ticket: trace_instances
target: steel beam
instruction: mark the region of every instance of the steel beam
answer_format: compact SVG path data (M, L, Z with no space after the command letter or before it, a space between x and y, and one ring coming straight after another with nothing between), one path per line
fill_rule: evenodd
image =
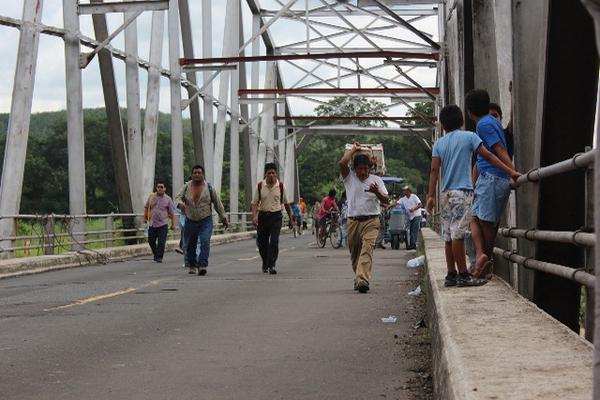
M331 115L333 116L275 116L273 120L312 120L316 121L327 120L352 121L371 121L375 120L396 121L419 121L423 119L422 117L400 116L337 116ZM428 120L432 121L436 121L438 117L432 116L427 118Z
M230 123L230 155L229 176L230 180L229 185L229 210L232 215L230 218L232 223L237 223L237 214L239 210L239 177L240 157L239 144L240 140L239 123L239 118L231 118ZM240 29L242 20L241 17L240 0L234 0L230 10L228 9L234 22L230 27L231 33L231 49L239 49L240 45ZM231 82L230 86L231 108L234 112L239 112L239 106L237 92L239 89L239 72L236 70L230 73ZM235 51L238 55L244 49Z
M183 167L183 139L182 124L181 101L181 80L180 67L177 61L180 55L179 11L178 2L174 0L169 2L168 21L169 43L169 54L171 75L170 78L171 144L172 180L172 188L179 188L184 184Z
M127 111L127 143L129 171L130 178L129 180L131 191L133 208L135 213L142 213L145 201L145 197L141 187L143 182L142 169L142 141L141 122L140 99L139 73L136 60L138 56L138 45L137 24L135 21L125 29L125 51L128 55L125 62L126 69ZM130 19L138 13L125 12L124 19Z
M304 95L308 94L313 95L324 95L347 94L407 94L412 95L422 93L421 89L411 88L302 88L290 89L292 88L274 89L266 88L264 89L241 89L237 92L240 96L257 95ZM439 95L439 88L434 88L430 87L425 89L435 95Z
M214 177L214 131L213 102L209 98L203 98L203 138L204 164L207 180L213 181ZM202 57L207 58L212 57L212 0L202 0ZM203 79L207 93L213 93L213 88L212 83L206 83L211 79L211 74L208 70L203 73Z
M113 13L147 11L165 10L169 8L169 0L140 0L136 1L131 1L109 2L101 4L78 4L77 11L79 15L94 14L100 14Z
M23 5L22 20L25 22L21 28L11 102L11 107L7 132L0 189L0 215L14 215L19 214L29 133L29 128L36 71L36 65L40 34L35 24L41 22L43 6L43 1L33 0L24 0ZM13 219L0 219L0 238L15 236L15 223ZM10 240L1 240L0 245L0 250L13 247ZM4 256L9 254L0 254Z
M203 141L201 125L202 123L199 104L197 101L189 102L189 106L192 134L195 164L204 165ZM179 8L182 40L184 57L194 57L194 52L189 7L188 0L179 0ZM196 73L188 69L184 71L188 81L195 85L197 84ZM195 92L194 87L187 87L188 98L192 97Z
M106 113L107 117L108 137L111 149L113 168L119 205L119 211L126 213L133 213L132 199L129 181L129 170L125 140L118 98L118 93L115 79L112 55L106 48L98 53L98 61L103 91ZM108 29L105 15L100 14L92 15L92 19L95 35L99 41L103 41L108 35ZM93 0L96 2L102 2L102 0Z
M85 182L85 157L84 140L81 72L79 65L80 43L77 34L80 30L79 19L77 12L77 0L63 0L63 14L65 33L64 39L65 43L65 68L66 78L68 157L69 204L70 214L81 215L86 213ZM71 229L74 241L81 242L85 240L85 220L81 218L72 219ZM75 250L81 250L84 246L75 244L71 247Z
M203 64L242 62L273 61L286 60L315 59L332 59L347 58L351 59L362 58L401 58L410 59L439 60L439 52L420 52L398 51L350 51L348 52L318 53L304 54L287 54L256 56L248 56L242 57L238 56L230 57L193 59L183 58L179 60L180 65Z
M154 190L154 183L159 114L160 92L160 72L155 66L160 64L162 56L164 25L164 11L154 11L152 17L150 48L149 60L151 65L148 70L148 75L146 99L142 150L143 158L143 193L145 194ZM172 188L172 193L178 188Z

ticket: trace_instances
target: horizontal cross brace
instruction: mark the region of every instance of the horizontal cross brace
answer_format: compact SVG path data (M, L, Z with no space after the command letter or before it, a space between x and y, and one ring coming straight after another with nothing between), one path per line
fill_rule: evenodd
M203 64L224 63L243 62L241 63L252 62L286 60L311 59L326 59L349 58L403 58L412 59L439 60L439 52L408 52L386 51L363 51L359 52L339 52L311 54L289 54L237 57L231 57L194 59L180 58L179 65Z
M308 121L317 120L328 120L351 121L370 121L375 120L398 121L408 121L421 120L425 119L419 116L416 117L410 116L343 116L279 116L274 116L273 119L276 120L310 120ZM435 116L431 116L426 119L433 121L437 120Z
M267 94L267 95L290 94L409 94L411 95L423 93L422 89L414 88L284 88L280 89L238 89L238 95L241 96ZM425 90L434 95L439 95L439 88L435 87L425 88Z
M152 11L169 9L169 0L145 0L143 1L129 1L113 2L89 4L78 4L78 12L80 15L93 14L119 13L123 12Z

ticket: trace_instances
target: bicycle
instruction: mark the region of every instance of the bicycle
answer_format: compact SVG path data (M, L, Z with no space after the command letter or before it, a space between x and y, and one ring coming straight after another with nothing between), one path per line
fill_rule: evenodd
M326 221L325 232L322 236L320 227L316 231L317 241L317 245L322 248L324 248L328 238L330 239L330 243L335 250L341 246L339 220L339 213L335 212L331 212L329 216Z

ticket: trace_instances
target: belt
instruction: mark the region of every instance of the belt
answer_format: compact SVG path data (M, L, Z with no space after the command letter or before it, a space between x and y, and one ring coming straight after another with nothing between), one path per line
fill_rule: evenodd
M280 214L283 212L280 210L278 211L259 211L259 214Z
M356 216L348 217L349 219L361 222L364 221L374 218L376 218L380 216L378 215L366 215L362 216Z

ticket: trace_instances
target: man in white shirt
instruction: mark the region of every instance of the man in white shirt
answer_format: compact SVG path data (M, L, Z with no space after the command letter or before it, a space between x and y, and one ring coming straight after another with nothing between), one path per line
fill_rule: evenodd
M398 204L403 205L409 215L410 224L409 231L409 239L410 241L407 250L412 250L416 249L416 244L420 227L421 217L421 209L422 205L420 199L413 193L409 185L403 187L404 195L398 202Z
M367 155L361 154L354 155L360 148L360 143L354 143L351 149L346 152L339 162L339 166L347 194L348 216L347 226L348 242L354 274L354 289L365 294L369 289L372 266L372 256L380 225L379 217L381 210L380 203L388 204L388 193L383 182L380 177L370 174L371 160ZM353 170L350 170L349 165L352 160Z

